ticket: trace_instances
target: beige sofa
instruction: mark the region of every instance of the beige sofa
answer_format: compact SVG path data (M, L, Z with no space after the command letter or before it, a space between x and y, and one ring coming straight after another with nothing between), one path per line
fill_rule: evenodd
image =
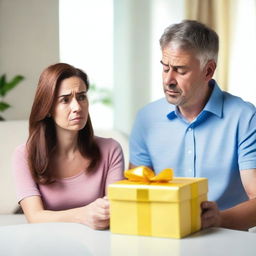
M16 120L14 121L4 121L0 122L0 214L2 215L0 219L0 225L3 225L7 223L13 222L17 223L24 222L24 218L23 216L18 220L16 216L9 215L13 213L17 207L17 204L13 179L12 174L12 169L11 164L12 154L16 146L20 144L25 143L28 136L28 120ZM121 145L123 149L125 158L126 166L127 168L128 158L128 137L120 132L115 130L99 130L95 131L96 135L104 137L111 137L117 140ZM3 217L4 216L9 219L4 220Z

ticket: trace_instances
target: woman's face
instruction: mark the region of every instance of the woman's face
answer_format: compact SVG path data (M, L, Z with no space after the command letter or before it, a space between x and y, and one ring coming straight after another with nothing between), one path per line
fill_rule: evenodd
M88 101L86 93L87 93L87 89L86 85L83 80L78 77L74 76L73 77L67 78L62 81L57 92L57 96L55 102L52 113L51 113L57 129L62 129L72 131L78 131L84 128L86 124L88 116Z

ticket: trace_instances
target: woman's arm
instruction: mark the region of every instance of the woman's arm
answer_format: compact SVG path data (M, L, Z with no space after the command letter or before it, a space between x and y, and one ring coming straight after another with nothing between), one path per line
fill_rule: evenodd
M107 189L108 185L117 181L124 179L124 174L123 176L124 170L124 160L123 153L122 149L120 145L117 141L112 140L111 151L110 149L109 156L106 158L109 159L109 164L107 173L105 190L105 194L107 194Z
M109 205L108 201L104 198L99 198L94 201L86 206L71 209L67 210L57 211L45 210L40 196L32 196L21 200L20 204L29 223L33 223L44 222L72 222L84 224L94 229L104 229L108 228L109 224Z

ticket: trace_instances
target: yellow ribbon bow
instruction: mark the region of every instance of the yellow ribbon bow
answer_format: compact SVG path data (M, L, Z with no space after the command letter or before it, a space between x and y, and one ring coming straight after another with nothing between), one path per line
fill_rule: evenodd
M157 175L154 174L153 170L145 166L140 166L132 169L126 170L125 169L124 175L127 179L131 181L142 182L167 182L173 179L173 170L169 168L163 170Z

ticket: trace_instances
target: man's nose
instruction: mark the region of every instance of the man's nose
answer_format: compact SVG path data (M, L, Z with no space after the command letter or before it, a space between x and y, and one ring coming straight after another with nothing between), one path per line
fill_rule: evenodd
M164 84L168 85L171 84L175 84L176 82L174 71L171 69L167 72L169 73L165 73L164 76Z

